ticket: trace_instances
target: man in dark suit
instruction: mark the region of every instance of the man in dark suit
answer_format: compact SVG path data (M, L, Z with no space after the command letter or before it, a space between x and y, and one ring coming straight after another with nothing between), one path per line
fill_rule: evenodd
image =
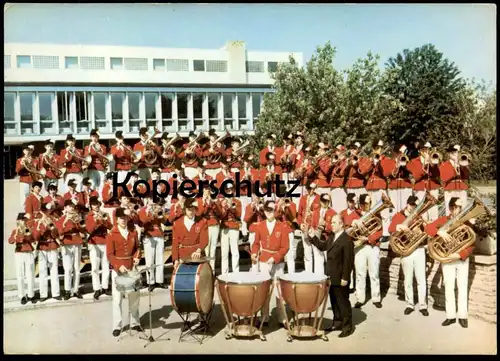
M310 242L316 246L321 251L327 251L327 257L326 274L330 277L331 285L329 291L332 309L334 314L334 327L330 330L341 330L340 338L351 336L355 329L352 323L352 309L349 298L349 287L350 277L354 264L354 244L344 231L342 217L338 214L331 219L331 231L327 234L321 232L321 229L315 231L310 229L309 234Z

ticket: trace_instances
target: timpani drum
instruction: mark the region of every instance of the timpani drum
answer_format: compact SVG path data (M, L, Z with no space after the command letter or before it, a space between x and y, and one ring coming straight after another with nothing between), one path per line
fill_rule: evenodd
M255 327L255 319L257 315L269 300L273 287L272 279L268 273L238 272L219 275L216 283L216 287L221 304L222 309L228 328L226 332L226 339L233 337L252 337L259 336L261 340L265 341L266 339L261 330L262 324L259 328Z
M301 337L321 337L326 341L328 340L323 331L320 331L322 324L328 298L330 282L328 276L305 272L280 275L278 288L282 310L286 315L285 304L292 310L293 316L291 320L287 319L287 339L290 343L293 337L303 338ZM299 318L299 314L309 314L308 317ZM312 313L314 313L314 319L310 318Z

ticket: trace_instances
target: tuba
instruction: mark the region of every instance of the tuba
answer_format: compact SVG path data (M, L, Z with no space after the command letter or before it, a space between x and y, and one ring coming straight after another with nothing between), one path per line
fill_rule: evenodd
M392 250L400 256L405 257L412 253L428 238L427 234L423 231L424 222L421 217L422 215L438 203L438 200L432 196L427 192L425 197L405 220L403 224L409 228L409 231L399 231L392 234L389 241Z
M168 141L162 141L163 145L163 151L161 159L161 164L163 168L170 168L174 166L175 161L176 157L175 150L170 150L174 143L181 139L181 137L177 132L174 137L167 142Z
M378 214L382 211L388 208L394 208L393 204L388 197L384 194L382 194L382 199L378 202L365 214L359 219L359 223L348 228L346 232L354 241L355 249L363 245L365 241L358 239L361 237L367 237L372 234L381 230L382 228L382 219Z
M32 158L29 158L23 157L21 161L21 165L29 172L34 181L38 181L43 179L46 175L46 170L43 168L39 170L37 170L35 164L34 166Z
M86 168L85 169L90 165L92 161L92 157L89 155L84 157L80 157L77 153L74 147L71 148L67 148L68 153L74 158L82 162L82 168Z
M451 241L445 240L437 235L430 240L428 246L429 255L435 260L442 263L450 263L447 259L451 254L459 252L473 245L476 240L476 235L473 229L464 223L473 218L477 218L489 214L487 209L479 198L473 197L467 204L458 215L450 219L440 230L446 231L451 236Z

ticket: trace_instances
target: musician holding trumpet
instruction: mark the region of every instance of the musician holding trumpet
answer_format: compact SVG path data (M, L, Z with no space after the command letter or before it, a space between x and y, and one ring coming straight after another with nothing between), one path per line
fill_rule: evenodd
M125 144L124 139L123 132L118 130L115 134L116 144L113 145L110 152L112 155L115 162L115 170L117 173L117 182L123 182L126 178L127 174L131 171L133 165L140 161L142 154L134 152L131 147Z
M87 168L91 161L91 157L84 157L81 149L76 148L76 140L72 134L68 134L66 140L66 147L62 149L59 156L60 160L60 163L66 170L63 177L63 181L59 188L64 194L65 190L66 192L68 180L72 179L76 181L78 186L78 191L81 191L81 182L83 178L83 173Z
M388 194L394 207L393 214L399 212L405 208L406 202L409 196L413 194L412 183L410 177L411 174L408 168L409 159L407 155L407 147L403 145L399 147L397 145L393 150L393 158L387 160L387 170L385 174L388 179Z
M467 190L469 187L467 183L469 176L469 165L470 155L463 153L459 155L460 149L461 149L459 145L453 145L448 148L447 151L449 159L441 164L439 168L440 175L443 185L446 209L446 213L448 216L451 212L448 206L450 203L451 198L456 197L460 199L463 205L467 203Z
M84 156L86 157L91 156L91 161L87 170L87 175L92 181L100 195L105 182L105 172L109 170L110 166L110 162L113 160L113 156L111 154L107 154L107 149L105 145L99 143L99 137L100 135L98 129L93 129L90 133L91 143L84 148Z
M34 145L24 145L22 150L23 154L22 158L17 159L15 171L19 175L20 193L20 198L21 204L25 204L26 199L30 193L31 189L31 184L36 180L38 180L37 175L34 171L38 166L38 161L31 156L34 150Z

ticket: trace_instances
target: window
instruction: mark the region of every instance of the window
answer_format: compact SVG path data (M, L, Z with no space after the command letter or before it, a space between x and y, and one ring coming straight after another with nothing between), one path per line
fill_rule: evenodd
M105 58L103 57L80 57L80 67L81 69L92 70L104 70L105 68Z
M7 121L14 121L15 119L15 113L14 108L15 110L15 104L16 94L14 93L4 93L4 120Z
M172 106L174 98L174 94L172 93L162 93L161 96L162 119L173 119Z
M18 55L17 58L17 68L30 68L32 67L31 60L31 56L24 56Z
M126 70L148 70L148 59L146 58L124 58L124 66Z
M205 64L204 60L193 60L193 70L196 71L205 71Z
M186 59L167 59L167 71L189 71L189 61Z
M59 57L57 56L40 56L34 55L33 58L33 67L37 69L59 69Z
M69 121L70 117L69 114L69 94L66 93L68 92L58 92L57 95L57 104L58 118L59 122Z
M261 100L262 94L258 93L254 93L253 95L252 93L252 112L253 118L257 118L259 116L261 109Z
M68 69L72 69L79 68L78 59L78 57L65 57L65 68Z
M178 119L187 119L188 117L188 100L189 94L185 93L177 93L177 101Z
M277 71L278 63L279 62L268 62L268 72L275 72Z
M146 119L156 119L156 106L158 95L155 93L145 93L145 105Z
M32 93L20 93L20 99L21 121L26 120L33 120L33 112L34 98L34 94Z
M4 69L10 69L11 67L11 56L9 55L4 55Z
M223 106L224 118L233 118L233 109L232 111L233 99L234 95L231 93L224 93L223 96Z
M202 93L194 93L193 96L193 115L195 119L202 119L203 117L203 106L204 94Z
M140 119L140 109L141 93L130 93L129 92L128 97L129 118L129 119L133 120L137 120Z
M89 116L88 105L90 97L90 93L86 92L75 92L76 110L76 116L77 122L82 121L87 121L89 120Z
M110 66L112 70L119 70L123 69L123 58L112 58L114 57L110 58Z
M209 93L208 96L208 101L209 115L209 119L210 117L212 119L220 117L218 115L218 103L219 95L217 94Z
M38 99L40 120L42 121L47 120L53 120L52 111L52 93L39 93Z
M124 94L122 93L112 93L111 96L112 119L113 120L122 120L123 118L123 112Z
M106 94L104 93L94 93L93 97L94 109L94 114L95 120L106 120Z
M247 61L246 64L246 72L251 73L263 73L264 71L264 62L262 61Z
M207 60L206 63L206 71L209 72L227 72L227 61L213 60Z
M159 71L165 71L165 60L163 59L153 59L153 69Z
M238 118L245 119L247 118L247 111L246 106L248 94L246 93L239 93L238 96Z

